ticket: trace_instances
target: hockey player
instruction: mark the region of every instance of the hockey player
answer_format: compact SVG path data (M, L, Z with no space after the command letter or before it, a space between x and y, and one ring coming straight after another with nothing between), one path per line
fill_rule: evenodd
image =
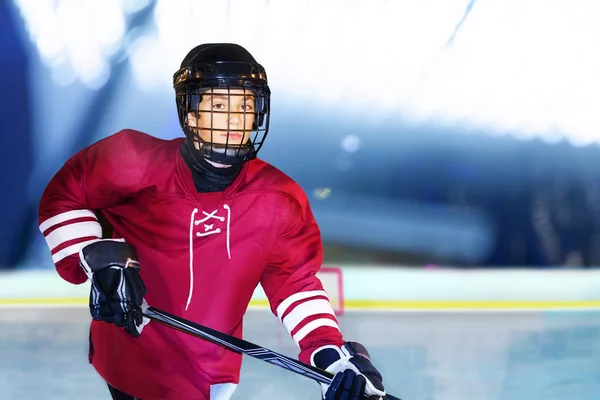
M237 337L242 336L242 320L256 285L261 284L270 302L271 310L287 329L300 350L299 359L336 374L331 386L322 385L322 396L327 399L354 399L385 396L381 375L370 362L366 348L355 342L345 342L325 291L315 274L322 264L322 240L304 192L290 177L256 157L269 129L270 92L265 71L243 47L233 44L201 44L190 51L174 76L177 110L185 138L165 141L135 130L122 130L78 152L56 173L43 194L39 210L39 223L60 277L76 285L91 280L90 306L91 316L89 361L108 384L113 399L229 399L238 384L242 356L141 317L141 305L145 303ZM114 231L111 239L103 239L98 211L107 219Z

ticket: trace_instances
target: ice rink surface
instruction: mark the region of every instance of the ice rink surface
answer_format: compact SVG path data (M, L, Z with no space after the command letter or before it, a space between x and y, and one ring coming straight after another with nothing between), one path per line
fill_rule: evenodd
M600 311L494 312L383 312L349 311L339 320L345 338L360 341L369 349L374 363L383 373L386 390L404 400L600 400ZM76 399L97 400L110 398L105 385L87 361L87 333L90 319L87 308L0 308L0 386L3 400L59 400ZM232 399L320 399L318 384L279 368L245 356L240 386ZM249 310L245 320L245 339L294 357L298 354L294 343L273 315L268 310Z

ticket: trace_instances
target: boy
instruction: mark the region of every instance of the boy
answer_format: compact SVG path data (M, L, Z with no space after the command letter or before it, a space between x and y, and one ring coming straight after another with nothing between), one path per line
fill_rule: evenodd
M304 192L292 179L255 156L268 135L270 94L265 70L244 47L233 44L203 44L191 50L174 76L178 116L186 138L164 141L134 130L123 130L79 151L57 172L42 196L39 212L40 229L45 237L60 277L76 285L91 279L90 309L93 318L90 331L90 362L107 382L113 399L229 399L239 381L241 355L141 318L141 305L145 303L241 338L243 317L255 287L260 283L269 299L272 310L288 330L300 349L299 359L336 374L331 386L321 385L324 399L360 399L366 394L378 398L385 394L381 376L371 363L364 347L355 342L344 342L326 293L315 274L323 263L321 237ZM100 211L114 229L113 239L102 239L102 230L95 214Z

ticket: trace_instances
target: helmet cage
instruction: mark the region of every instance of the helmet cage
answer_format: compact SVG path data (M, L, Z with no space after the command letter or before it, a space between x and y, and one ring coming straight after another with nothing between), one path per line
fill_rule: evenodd
M256 63L229 61L220 61L189 66L181 69L174 74L174 85L180 125L189 140L196 142L196 147L204 157L212 161L231 165L241 163L255 158L266 138L269 129L270 93L264 68ZM211 141L202 140L199 133L200 128L189 124L189 113L195 116L196 121L210 119L209 128L205 125L203 129L210 129ZM244 143L235 145L227 134L225 143L215 143L215 136L221 133L238 134L249 139ZM245 96L243 110L232 110L231 103L236 96ZM214 121L217 114L226 114L227 127L215 127ZM224 110L215 109L215 94L225 98L226 106ZM210 110L199 110L203 96L210 96L211 101ZM241 129L230 129L230 122L234 117L242 121ZM247 126L248 114L252 114L251 128ZM245 101L253 99L253 104L246 105Z

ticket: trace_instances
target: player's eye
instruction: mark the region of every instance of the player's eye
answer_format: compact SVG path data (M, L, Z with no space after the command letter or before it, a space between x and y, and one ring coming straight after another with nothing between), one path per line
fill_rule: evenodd
M216 110L221 110L225 109L225 105L221 103L215 103L214 105L213 103L213 108L218 109Z
M250 104L243 104L242 107L243 110L252 110L253 108L254 107Z

